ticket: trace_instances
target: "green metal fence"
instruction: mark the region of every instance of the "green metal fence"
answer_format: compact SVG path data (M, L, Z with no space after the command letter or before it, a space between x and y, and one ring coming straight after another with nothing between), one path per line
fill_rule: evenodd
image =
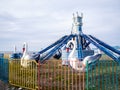
M93 67L95 68L93 69L90 68L94 66L89 65L87 65L86 80L86 89L89 90L120 90L120 65L117 63L111 60L100 60L96 66Z

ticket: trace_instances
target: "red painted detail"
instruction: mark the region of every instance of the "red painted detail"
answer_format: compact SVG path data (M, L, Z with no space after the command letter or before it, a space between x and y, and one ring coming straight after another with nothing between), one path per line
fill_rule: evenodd
M23 48L23 53L25 50L25 48Z
M69 52L69 48L66 48L66 52Z

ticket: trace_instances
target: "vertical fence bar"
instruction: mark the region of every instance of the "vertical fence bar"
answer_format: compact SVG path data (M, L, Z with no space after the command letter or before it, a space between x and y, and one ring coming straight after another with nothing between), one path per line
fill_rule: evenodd
M92 65L94 66L92 67L94 70L93 69L94 75L93 74L94 79L94 83L93 88L97 89L97 86L96 88L97 84L96 82L97 80L96 76L97 78L96 73L97 68L96 65Z
M58 86L57 90L59 90L60 86L59 88L59 63L61 62L57 62L57 72L58 70L57 75L58 77L57 78L58 82L57 80L57 88Z
M118 90L118 85L119 87L118 82L118 67L116 67L116 79L115 77L116 81L116 90Z
M70 87L69 83L70 85L70 80L69 73L70 75L69 70L69 66L67 69L67 78L68 76L67 81L68 79L67 86L68 86L67 90L71 89L70 88L69 85ZM67 61L67 63L68 63L68 62Z
M111 89L110 80L111 75L110 70L110 61L108 61L107 72L108 70L108 81L107 79L108 83L107 81L108 85L108 89Z
M52 75L53 73L52 79L53 77L52 84L53 82L52 89L55 90L54 80L55 74L55 62L53 62L54 64L52 69L53 69Z
M89 82L88 78L89 80L88 73L88 63L87 61L86 72L86 86L87 90L88 90L89 86Z
M74 80L74 75L73 77L74 73L73 75L74 72L72 68L72 90L74 90L74 86L73 88L74 82L73 83ZM72 61L72 65L73 67L73 63Z
M105 85L104 84L104 76L103 69L105 68L105 64L102 60L101 64L102 66L102 90L104 90L105 86L104 88Z
M104 72L106 72L105 77L105 90L109 89L108 88L108 68L107 64L108 66L108 61L106 61L105 65L106 63L105 68L106 71Z
M79 82L78 86L79 90L81 90L82 85L81 84L81 73L79 71L79 75L78 79L79 77ZM80 63L79 62L79 64L80 64Z
M120 89L120 64L118 64L118 78L119 80L118 85L119 83L118 89Z
M111 66L111 64L112 66L111 61L109 61L109 71L110 77L109 78L109 82L110 90L112 87L112 83L111 85L112 81L111 82L112 75Z
M48 63L46 62L45 68L44 72L45 70L45 90L47 90L47 67Z
M49 80L50 76L50 68L49 70L50 66L50 63L48 63L48 68L47 66L48 72L48 78L49 76L48 81L48 90L50 90L50 87L49 89L50 85L50 78Z
M61 88L60 90L62 90L62 72L63 68L62 70L62 64L60 68L61 68L60 72L61 71L60 73L61 77L61 81L60 79L61 83L60 82L61 86L60 84Z
M89 66L90 70L90 88L92 89L93 77L92 68L91 70L91 65Z
M40 76L41 74L40 79L41 81L40 82L41 87L40 85L41 88L39 89L44 89L44 68L43 70L44 66L45 65L41 65L40 72Z
M84 81L83 86L83 90L85 90L85 72L83 72L83 77L84 75L83 80L84 80L83 83ZM81 83L82 83L82 82L81 81Z
M111 77L110 64L110 60L108 63L108 86L110 90L112 86L111 85L110 79Z
M106 69L105 73L106 71L105 76L105 80L106 78L105 83L105 90L107 90L108 86L108 75L107 77L108 73L107 69L108 67L107 68L108 61L106 61L105 66L105 71Z
M42 76L43 80L42 79L43 83L42 81L43 84L43 90L46 90L46 81L45 83L46 75L45 71L46 67L45 69L46 61L45 64L44 63L42 70L43 68L43 78ZM42 72L42 71L41 70L41 72Z
M113 88L112 89L114 90L115 88L114 83L115 85L114 78L114 72L115 74L114 69L114 61L112 64L112 82Z
M50 67L51 68L52 68L51 72L51 82L50 82L52 85L52 81L53 75L52 77L53 73L53 67L51 67L51 65L49 61ZM51 89L49 90L52 90L53 89L51 84Z
M101 65L100 67L100 62L98 62L98 90L100 90L100 80L101 74L100 69Z
M40 86L41 88L40 83L40 59L38 62L38 67L37 71L38 75L37 74L38 78L37 76L38 80L37 78L38 82L38 90L40 90Z

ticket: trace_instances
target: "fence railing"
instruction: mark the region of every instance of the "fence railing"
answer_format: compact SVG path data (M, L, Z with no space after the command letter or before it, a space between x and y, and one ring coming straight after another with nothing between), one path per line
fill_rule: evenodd
M67 65L63 66L61 60L48 60L46 63L42 64L40 62L36 63L35 61L30 60L26 61L30 64L28 65L30 66L26 67L21 66L20 60L10 60L0 58L0 80L5 81L3 82L9 81L10 84L16 86L29 89L32 90L120 90L120 65L117 63L113 61L109 60L101 60L96 64L98 65L87 65L86 70L86 72L83 72L77 71L74 69Z
M85 73L78 72L74 70L68 66L63 66L61 61L59 60L60 61L54 60L50 60L46 62L47 63L41 64L39 63L38 75L38 79L39 85L38 83L39 89L40 90L83 90L85 89L84 85L85 87L85 80L84 82Z
M13 61L9 61L9 83L16 86L25 88L29 89L33 89L31 90L39 88L37 86L37 63L35 61L29 60L26 62L30 65L26 67L21 66L20 60L11 60Z
M120 90L120 65L117 63L111 60L100 60L97 65L93 67L94 66L88 65L87 69L88 68L86 75L86 86L87 90ZM94 68L91 68L92 67Z

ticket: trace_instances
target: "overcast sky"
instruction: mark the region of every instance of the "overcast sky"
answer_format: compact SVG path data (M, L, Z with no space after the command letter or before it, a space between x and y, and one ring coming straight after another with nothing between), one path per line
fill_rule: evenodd
M60 38L61 37L67 34L70 34L72 25L72 14L75 12L83 13L83 28L82 28L84 33L93 35L107 43L113 46L120 45L120 0L0 0L0 51L9 51L13 50L13 46L16 45L18 50L20 51L24 42L27 42L29 46L29 50L32 51L40 51L40 49L45 47L49 45Z

